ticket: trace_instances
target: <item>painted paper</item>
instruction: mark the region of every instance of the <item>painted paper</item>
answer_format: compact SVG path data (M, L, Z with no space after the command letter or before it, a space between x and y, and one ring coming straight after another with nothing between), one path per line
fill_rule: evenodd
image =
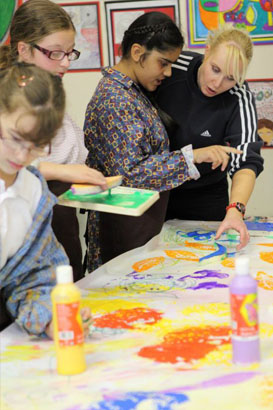
M216 242L215 235L219 223L202 222L172 221L165 223L162 232L144 246L119 256L78 282L82 290L83 305L91 308L93 316L92 332L85 344L87 372L70 377L57 375L54 345L52 341L29 337L13 325L1 333L1 409L99 410L104 409L172 410L183 409L196 410L213 408L222 410L239 409L272 409L273 395L273 222L266 218L249 218L246 222L251 235L250 243L243 251L236 252L239 236L235 231L224 234ZM260 335L262 360L260 364L245 366L232 364L229 294L229 284L234 274L234 260L237 254L249 254L251 273L258 281Z
M188 46L191 48L205 46L205 41L209 30L213 29L224 23L232 23L234 26L246 29L252 38L254 44L273 44L273 5L271 1L265 0L220 0L216 1L198 0L187 0L188 41Z

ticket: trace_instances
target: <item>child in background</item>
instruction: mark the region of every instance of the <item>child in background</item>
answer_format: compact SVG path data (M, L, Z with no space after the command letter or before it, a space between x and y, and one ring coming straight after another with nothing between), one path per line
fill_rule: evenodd
M262 118L258 120L258 133L261 138L264 142L264 145L267 146L273 146L273 121L267 118Z
M74 49L75 41L75 28L71 19L64 9L54 2L47 0L28 0L15 12L10 29L10 47L5 46L0 49L0 68L7 68L12 62L21 61L34 64L62 78L69 68L71 61L79 58L80 52ZM65 114L62 125L52 143L51 153L40 160L39 169L48 182L50 190L57 196L67 190L72 183L88 183L98 185L106 189L106 181L101 173L84 165L88 153L84 145L84 138L82 130L75 124L68 114ZM55 235L64 247L73 268L74 281L78 280L84 276L82 265L82 253L79 235L79 226L75 208L57 205L54 207L52 224Z
M26 167L35 159L49 155L51 151L51 141L62 124L65 106L65 95L60 78L49 73L35 66L18 63L10 68L0 71L0 233L0 277L1 301L17 324L31 334L40 335L44 333L52 337L52 317L50 295L52 288L56 285L55 273L57 265L68 264L68 260L61 245L57 241L51 227L52 209L56 202L56 198L49 191L46 183L39 171L33 167ZM82 314L86 320L90 315L90 311L84 310ZM0 318L3 319L3 311L1 307Z
M106 262L124 252L143 245L161 230L165 216L169 190L183 184L187 180L198 177L194 163L211 162L213 169L219 166L223 169L227 166L230 152L238 153L242 152L232 148L214 145L210 150L197 149L192 151L190 145L183 150L169 151L169 141L163 122L165 118L154 105L148 94L156 90L163 80L172 75L172 65L177 59L182 49L184 41L179 29L170 17L161 12L142 13L125 32L121 45L122 59L112 67L103 70L103 77L87 107L85 122L85 142L89 152L86 163L108 176L122 174L124 186L155 190L160 192L160 199L143 215L138 218L126 216L102 213L98 216L93 211L89 215L89 270L92 270L92 265L99 256L97 250L101 249L102 262ZM95 231L95 217L99 218L99 229ZM100 246L94 247L96 236Z

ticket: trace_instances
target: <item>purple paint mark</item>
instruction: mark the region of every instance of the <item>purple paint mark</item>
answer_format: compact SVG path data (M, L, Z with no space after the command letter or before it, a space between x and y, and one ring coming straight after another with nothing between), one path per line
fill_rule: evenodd
M220 284L217 282L204 282L199 284L195 287L189 287L189 289L197 290L200 289L206 289L221 288L225 288L229 286L225 284Z
M229 277L229 275L225 273L221 273L220 271L214 270L202 270L194 272L194 276L191 277L197 278L214 277L221 278L225 278Z
M173 276L171 275L167 276L163 279L173 279Z
M187 275L179 278L178 281L183 281L187 278L199 279L206 278L210 278L215 277L221 279L229 277L229 275L225 273L222 273L216 270L200 270L202 271L197 271L192 274L194 275Z
M175 389L171 389L171 391L185 391L201 389L205 388L224 387L222 386L237 384L242 383L250 379L259 375L261 374L258 372L239 372L237 373L233 373L229 374L219 377L211 379L210 380L195 384L183 386Z
M218 2L208 1L204 3L204 7L207 8L213 8L218 6Z
M133 275L138 273L134 270L135 271L130 272L132 273L126 274L127 277L131 277Z
M66 395L68 394L60 394L53 396L54 400L57 400L62 399L68 396Z

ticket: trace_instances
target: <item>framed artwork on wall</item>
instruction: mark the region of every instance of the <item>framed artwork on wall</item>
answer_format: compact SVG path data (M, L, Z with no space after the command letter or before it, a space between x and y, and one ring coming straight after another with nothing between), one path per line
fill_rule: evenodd
M206 38L209 30L213 29L226 22L245 29L248 31L254 44L273 44L273 5L272 1L264 0L221 0L217 1L197 0L187 0L188 48L200 47L204 47Z
M9 29L12 19L13 16L16 10L24 1L25 0L7 0L9 1L0 0L0 44L8 44L9 42Z
M163 12L171 17L179 27L179 9L178 0L141 0L139 1L122 1L106 2L105 5L106 20L108 37L109 65L114 65L119 61L120 57L119 50L124 33L131 23L137 18L144 13L155 11Z
M76 28L76 33L75 48L81 52L80 58L76 61L72 61L68 72L89 71L100 71L103 64L102 48L101 41L101 29L99 1L89 2L65 3L60 4L70 16Z
M250 89L254 95L257 109L258 123L258 133L264 141L264 148L273 148L273 78L268 79L251 79L247 80L249 85Z

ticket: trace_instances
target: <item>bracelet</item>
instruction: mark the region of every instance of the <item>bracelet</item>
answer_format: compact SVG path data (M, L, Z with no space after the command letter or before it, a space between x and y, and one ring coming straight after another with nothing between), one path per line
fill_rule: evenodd
M240 212L242 213L243 217L244 217L246 210L246 208L244 204L239 202L235 202L230 204L226 207L226 211L227 211L231 208L235 208Z

